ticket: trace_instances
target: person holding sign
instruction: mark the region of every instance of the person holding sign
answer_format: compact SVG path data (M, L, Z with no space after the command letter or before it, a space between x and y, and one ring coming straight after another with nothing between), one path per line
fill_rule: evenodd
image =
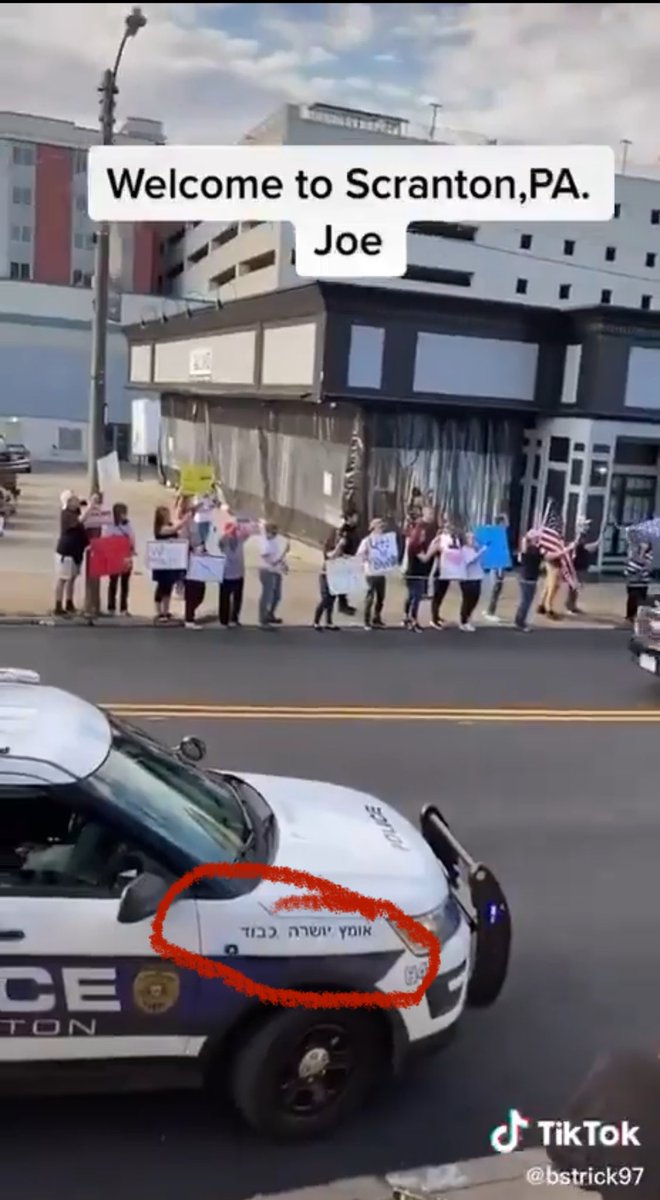
M173 591L176 584L185 577L185 571L160 568L152 571L152 580L156 585L154 594L155 612L155 624L168 624L172 620L171 611L171 600ZM155 511L154 524L154 541L167 541L179 539L181 530L188 520L186 515L172 519L168 506L158 506Z
M357 551L357 556L364 564L367 587L364 615L364 626L366 630L385 628L382 616L386 593L386 571L390 570L398 565L398 550L396 534L385 534L384 521L375 518L370 524L369 533L361 542Z
M327 571L327 563L343 556L345 552L346 540L341 529L336 529L330 534L325 543L323 553L323 566L319 578L320 598L314 614L313 627L314 631L322 631L324 627L322 622L325 618L325 629L336 631L340 628L334 624L334 609L337 598L330 589Z
M462 632L475 632L475 626L470 621L480 598L484 571L482 560L488 546L478 546L474 533L468 532L466 536L463 548L464 578L460 580L461 598L460 623L459 627Z
M452 581L461 581L465 577L463 552L461 540L451 527L449 520L445 518L441 529L434 539L428 551L428 557L432 568L433 582L431 601L431 627L440 630L445 627L440 614L442 604Z

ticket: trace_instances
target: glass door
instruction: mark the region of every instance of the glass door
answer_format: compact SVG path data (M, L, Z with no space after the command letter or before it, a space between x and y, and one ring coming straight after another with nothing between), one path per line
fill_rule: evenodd
M654 475L635 475L615 474L612 479L609 503L608 520L603 541L604 558L624 558L627 550L625 528L655 516L655 502L658 478Z

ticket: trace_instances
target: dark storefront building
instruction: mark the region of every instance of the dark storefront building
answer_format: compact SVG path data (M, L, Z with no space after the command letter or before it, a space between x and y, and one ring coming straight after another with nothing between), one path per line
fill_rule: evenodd
M238 509L272 515L293 534L315 540L351 505L363 515L401 515L412 486L433 491L441 507L470 523L482 523L505 510L515 525L531 520L550 494L559 502L571 524L583 512L606 521L609 506L622 504L621 463L654 454L652 501L654 507L660 437L660 320L657 314L602 309L569 313L526 306L331 283L314 283L130 329L130 388L161 396L161 462L172 475L182 463L213 462L228 499Z

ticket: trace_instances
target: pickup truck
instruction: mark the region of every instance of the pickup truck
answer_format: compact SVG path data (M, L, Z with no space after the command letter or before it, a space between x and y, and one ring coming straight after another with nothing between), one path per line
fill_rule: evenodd
M635 620L633 636L631 640L630 647L633 658L641 669L660 678L660 606L640 606Z

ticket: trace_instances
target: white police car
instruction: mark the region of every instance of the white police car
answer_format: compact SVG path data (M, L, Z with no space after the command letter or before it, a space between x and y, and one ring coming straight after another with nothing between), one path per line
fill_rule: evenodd
M280 1137L302 1137L328 1131L363 1102L377 1080L398 1070L410 1051L443 1042L469 1004L488 1005L498 997L507 972L511 924L504 897L490 871L471 862L434 808L423 811L420 833L394 810L367 794L315 781L201 770L204 744L189 737L174 751L69 693L46 686L30 671L0 670L0 1072L132 1061L143 1070L154 1061L194 1065L199 1076L223 1088L242 1117L257 1131ZM386 898L436 932L441 942L441 968L419 1004L403 1009L324 1010L268 1006L153 955L150 943L151 923L160 899L175 880L201 863L243 859L306 870L375 898ZM273 913L273 902L288 890L269 882L211 879L199 883L171 906L163 929L168 942L216 960L226 960L262 985L307 990L415 990L425 972L424 951L385 919L371 923L354 914Z

